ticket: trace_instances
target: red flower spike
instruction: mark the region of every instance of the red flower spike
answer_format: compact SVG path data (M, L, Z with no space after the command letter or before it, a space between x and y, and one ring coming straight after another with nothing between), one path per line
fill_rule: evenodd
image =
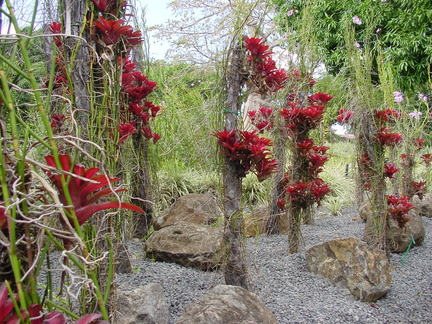
M254 123L257 117L257 111L253 110L254 111L250 111L249 110L248 115L252 123Z
M384 166L384 176L389 178L393 178L394 174L398 172L399 170L394 163L385 163Z
M1 283L3 284L0 287L0 323L4 323L6 319L13 309L14 307L12 299L10 299L8 294L8 290L5 283Z
M340 108L338 117L335 119L341 124L348 123L352 118L354 114L353 112L347 109L341 109Z
M122 66L122 72L125 73L129 73L133 72L136 68L137 64L131 61L129 57L125 58L121 57L118 57L117 61L118 65Z
M301 151L303 152L301 153L306 153L310 151L314 146L314 141L311 139L307 138L301 142L297 143L296 147Z
M268 52L269 46L265 45L263 39L261 38L252 38L246 37L245 40L246 46L245 44L246 49L250 52L250 56L249 57L250 61L258 60L259 61L272 54L271 52Z
M407 223L410 219L407 215L410 210L414 208L413 204L409 202L409 198L407 197L400 197L393 195L389 196L387 200L388 205L388 209L387 209L393 219L397 222L399 227L401 228L405 227L406 221Z
M121 143L125 141L129 138L129 136L136 132L136 128L134 124L132 122L128 124L120 124L119 129L119 133L120 137L118 141L118 143Z
M278 201L277 199L277 205L280 210L284 210L286 203L286 201L284 200L279 199Z
M322 92L318 92L318 93L308 97L309 103L313 105L314 104L322 106L326 105L332 98L333 100L333 96L330 95Z
M393 146L400 144L402 141L402 135L397 133L390 133L388 129L383 127L381 130L381 132L376 135L376 137L382 145Z
M68 187L78 222L81 225L96 212L109 209L129 209L141 213L145 212L139 207L130 203L123 203L119 201L113 201L95 204L97 200L105 196L125 190L121 189L102 188L121 179L117 178L110 178L102 174L97 174L100 170L96 168L85 169L82 165L74 165L72 170L71 159L69 155L60 155L61 169L90 180L98 182L95 183L83 180L72 176L69 182ZM65 205L67 204L63 191L62 184L59 176L46 171L51 181L57 188L61 202ZM56 167L55 161L53 156L46 156L45 158L48 165L52 167Z
M394 121L398 118L399 118L401 114L398 112L394 110L388 109L384 110L379 110L375 112L377 118L382 121Z
M152 134L154 144L155 144L160 140L162 136L160 134L154 133L153 132L153 136Z
M4 229L7 228L8 224L7 223L7 217L5 212L6 208L5 205L0 203L0 229ZM1 324L1 320L0 322Z
M428 168L432 162L432 154L426 153L428 154L424 154L421 156L420 157L425 163Z
M62 24L57 22L54 22L49 25L49 28L52 34L61 34L62 32ZM57 47L57 48L61 48L63 44L62 41L61 36L54 36L53 38L54 42Z
M418 138L414 140L414 145L415 143L416 150L420 150L424 147L425 143L425 140L420 138Z
M261 107L259 110L261 114L262 117L267 119L270 118L273 112L273 109L268 107Z
M426 186L426 181L420 181L418 182L413 182L411 183L413 188L414 188L414 194L420 196L418 197L422 197L426 191L427 187Z
M65 119L66 121L67 119L67 117L65 115L61 114L53 114L51 120L51 127L54 133L60 133L63 127Z
M74 322L72 323L75 324L109 324L109 322L102 320L96 320L102 316L99 314L89 314L83 316Z
M130 73L122 73L122 87L126 94L128 94L133 104L134 103L139 103L143 99L153 92L157 84L158 83L148 80L147 76L146 76L140 72L134 72Z

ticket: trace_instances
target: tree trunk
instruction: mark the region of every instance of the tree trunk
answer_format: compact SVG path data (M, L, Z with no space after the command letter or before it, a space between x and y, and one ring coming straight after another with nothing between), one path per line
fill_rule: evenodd
M132 183L132 197L135 197L139 199L133 199L133 203L139 206L145 211L145 215L134 213L134 217L133 221L134 229L133 237L142 238L147 234L152 225L154 209L152 204L151 177L149 170L148 141L143 137L141 133L136 133L132 136L133 144L138 156L136 162L137 164L136 169L136 173L134 173L134 180Z
M299 249L302 236L301 232L302 210L303 209L295 206L291 206L291 207L287 209L288 227L288 253L291 254L299 252Z
M224 266L224 276L226 284L240 286L248 290L248 282L247 278L248 274L246 262L244 253L245 251L243 236L241 232L243 216L240 206L242 187L241 177L237 174L235 165L229 158L225 158L224 165L223 183L224 191L224 212L225 220L224 243L226 250L226 258ZM242 87L244 83L242 72L244 57L240 46L236 46L233 51L229 73L227 77L228 95L227 100L226 123L226 129L229 130L237 129L238 119L238 115L240 111L240 96Z
M274 184L271 195L271 203L270 208L269 218L266 224L266 235L274 235L279 234L284 231L287 227L287 222L286 213L278 207L277 203L279 199L283 199L285 195L284 190L284 182L286 158L286 145L287 139L280 130L280 125L276 125L276 138L274 144L274 155L278 163L277 173L274 179Z

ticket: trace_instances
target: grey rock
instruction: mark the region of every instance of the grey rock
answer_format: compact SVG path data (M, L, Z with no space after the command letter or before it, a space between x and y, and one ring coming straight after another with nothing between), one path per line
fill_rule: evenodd
M219 209L214 196L210 193L204 194L189 194L181 197L160 217L155 220L153 225L155 230L158 230L181 221L186 222L190 222L198 224L207 224L205 225L213 224L221 215L220 209Z
M205 296L200 300L187 306L184 313L175 324L267 324L277 324L278 322L272 313L262 302L256 295L240 287L225 285L220 285L213 288L209 294Z
M382 251L369 248L366 243L354 237L349 238L332 240L312 246L306 252L306 261L308 270L327 279L338 287L347 288L352 295L364 302L373 302L385 296L390 289L391 281L390 265L387 256Z
M160 284L151 283L145 286L136 288L131 291L120 291L117 303L117 311L115 324L169 324L169 310L167 300L162 287Z
M199 269L208 270L214 269L218 266L219 262L218 258L222 249L222 229L205 225L201 225L185 222L180 222L161 229L155 232L149 237L145 243L144 248L147 256L155 259L159 261L174 262L187 267L194 267Z

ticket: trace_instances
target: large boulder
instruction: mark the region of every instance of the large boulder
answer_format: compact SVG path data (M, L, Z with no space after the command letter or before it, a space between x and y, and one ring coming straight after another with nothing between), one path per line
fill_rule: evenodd
M213 288L211 292L200 300L187 306L184 313L175 324L265 324L277 324L278 322L272 313L260 300L256 295L240 287L225 285L220 285Z
M153 283L142 287L138 287L131 291L123 291L119 288L119 296L117 302L117 310L115 324L169 324L169 308L167 300L162 287L160 284Z
M396 253L400 253L405 252L412 241L414 239L412 246L419 246L423 243L425 236L425 230L422 218L419 214L418 210L415 208L409 211L408 216L411 219L405 224L404 228L400 228L395 220L391 218L389 219L388 240L388 245L391 252ZM365 240L368 244L373 245L376 239L374 234L375 232L374 223L371 218L371 214L368 214L365 226Z
M431 193L427 193L421 199L416 195L412 198L412 202L417 210L418 210L420 216L427 217L432 217L432 195Z
M147 257L152 257L159 261L174 262L184 266L189 266L205 270L210 270L218 267L218 258L222 249L222 231L220 228L185 222L179 222L155 232L147 239L144 246Z
M215 223L217 219L222 215L214 197L210 192L205 194L189 194L181 197L161 216L156 219L153 224L155 231L181 221L207 225Z
M386 295L390 288L391 282L390 264L388 259L384 252L369 248L366 243L354 237L351 238L337 239L315 245L310 248L306 251L307 270L326 278L332 283L341 288L347 288L352 295L364 302L373 302Z

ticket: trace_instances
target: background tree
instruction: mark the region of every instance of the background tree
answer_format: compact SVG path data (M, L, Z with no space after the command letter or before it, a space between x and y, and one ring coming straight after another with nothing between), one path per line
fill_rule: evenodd
M378 82L378 74L377 67L378 51L382 51L382 59L386 62L390 62L394 71L394 79L397 86L404 91L417 91L422 92L425 88L430 77L430 71L429 67L432 62L432 4L429 0L407 1L403 0L381 1L368 0L364 1L340 0L273 0L279 11L277 19L283 31L294 36L299 39L303 30L304 19L306 14L308 19L314 22L309 33L314 34L316 41L316 49L327 69L333 75L343 72L348 63L347 46L344 34L346 21L354 21L356 34L356 45L362 47L367 43L371 46L373 82ZM370 23L366 24L367 19Z

